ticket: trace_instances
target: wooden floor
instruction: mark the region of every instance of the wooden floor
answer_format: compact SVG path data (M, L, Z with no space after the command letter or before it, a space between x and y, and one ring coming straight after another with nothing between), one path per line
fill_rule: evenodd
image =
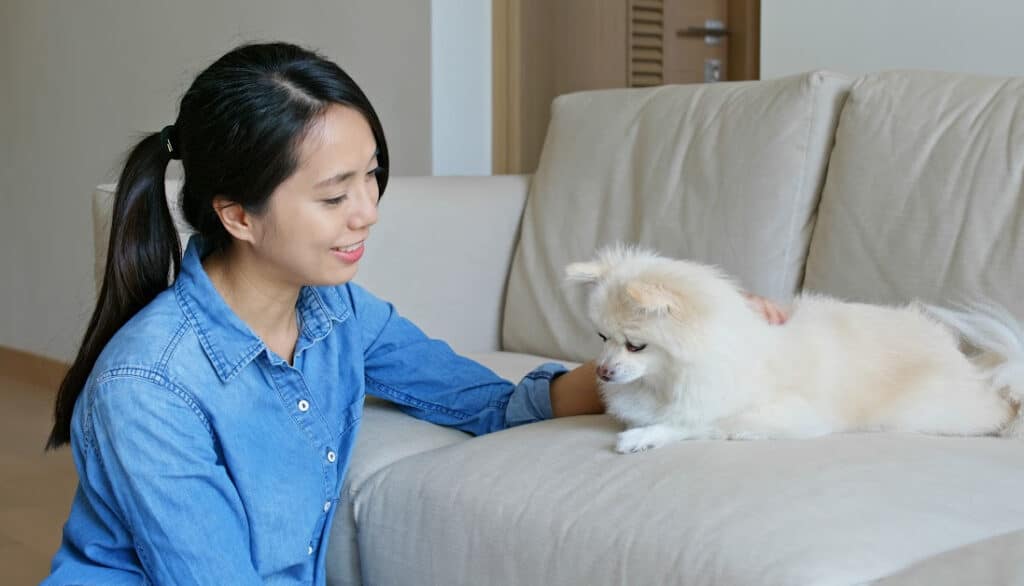
M44 453L43 448L50 429L54 389L38 383L30 383L0 369L0 493L0 583L13 586L37 584L48 574L51 558L60 544L62 527L68 513L77 483L77 478L70 452L66 447L54 452Z

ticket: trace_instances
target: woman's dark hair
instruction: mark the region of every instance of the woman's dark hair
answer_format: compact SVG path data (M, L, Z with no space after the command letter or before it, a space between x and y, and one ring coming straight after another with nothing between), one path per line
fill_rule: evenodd
M379 192L383 194L388 180L389 162L387 147L379 118L361 89L338 65L311 51L289 43L248 44L230 51L198 75L182 99L173 129L147 135L130 151L116 189L105 271L98 300L76 357L61 384L55 403L55 420L46 448L53 449L69 443L73 407L102 349L120 328L168 286L168 276L176 277L180 269L181 247L166 199L165 171L172 154L182 160L184 180L179 203L185 219L213 250L225 249L232 240L213 209L214 196L222 196L257 214L263 212L274 189L297 170L300 143L332 103L349 106L362 114L372 129L377 149Z

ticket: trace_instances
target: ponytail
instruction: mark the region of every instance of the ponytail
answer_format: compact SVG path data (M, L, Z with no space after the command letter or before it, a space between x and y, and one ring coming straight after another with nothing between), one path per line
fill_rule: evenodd
M168 279L176 277L180 269L181 250L180 243L167 203L164 180L167 166L172 154L164 145L160 133L153 133L138 143L130 153L117 185L110 231L104 276L96 305L77 355L59 387L54 410L54 425L45 449L56 449L69 442L71 421L75 403L100 353L116 332L132 317L168 286Z

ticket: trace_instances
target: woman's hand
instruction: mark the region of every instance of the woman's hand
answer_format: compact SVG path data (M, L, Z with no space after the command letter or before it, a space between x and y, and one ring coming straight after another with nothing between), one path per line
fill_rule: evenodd
M783 309L773 302L765 298L748 293L743 293L751 307L763 315L766 321L773 325L783 325L788 319L788 315Z
M578 367L555 378L550 385L550 394L553 416L558 417L589 414L599 414L605 411L604 405L599 395L597 384L596 365L595 361L590 361Z

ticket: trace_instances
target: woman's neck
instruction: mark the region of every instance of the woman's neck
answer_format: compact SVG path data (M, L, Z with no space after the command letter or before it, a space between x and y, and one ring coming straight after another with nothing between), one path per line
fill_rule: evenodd
M230 249L210 254L203 261L203 267L215 288L232 311L273 351L291 364L298 335L296 308L300 287L275 279L264 270L260 270L260 263L239 246L235 246Z

